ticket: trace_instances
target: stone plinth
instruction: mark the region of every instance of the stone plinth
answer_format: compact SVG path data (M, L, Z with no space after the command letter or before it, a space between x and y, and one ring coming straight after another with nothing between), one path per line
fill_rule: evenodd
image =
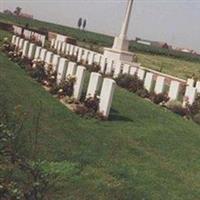
M120 50L112 48L104 48L104 56L109 59L123 62L125 63L128 62L130 63L134 61L135 55L134 53L122 50Z

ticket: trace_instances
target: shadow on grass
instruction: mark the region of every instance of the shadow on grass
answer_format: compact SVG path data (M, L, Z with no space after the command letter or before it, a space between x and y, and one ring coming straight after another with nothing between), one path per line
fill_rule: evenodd
M129 122L133 122L133 120L124 116L119 115L119 112L116 110L112 108L110 112L109 118L108 121L122 121Z

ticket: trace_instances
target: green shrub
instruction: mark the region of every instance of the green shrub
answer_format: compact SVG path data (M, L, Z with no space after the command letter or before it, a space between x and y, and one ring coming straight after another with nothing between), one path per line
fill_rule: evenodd
M137 95L143 98L149 98L150 94L149 94L148 90L147 90L143 88L142 89L138 89L136 93Z
M188 108L183 107L181 102L179 101L171 100L173 101L169 101L166 105L168 109L175 113L180 115L181 116L185 116L189 115L189 111Z
M168 95L166 93L154 94L156 93L151 93L150 96L151 101L155 103L155 104L159 104L167 102L169 99Z
M199 113L200 113L200 95L198 95L197 98L196 98L194 103L190 106L189 107L192 117L193 116Z
M195 122L200 125L200 113L196 114L193 118L194 122Z
M47 77L47 75L43 66L44 66L42 62L38 62L34 68L32 68L30 72L29 71L30 76L39 82L43 82Z
M120 75L116 78L116 82L119 86L128 90L131 92L135 92L134 93L138 91L139 90L143 89L143 81L142 81L136 76L137 75L133 76L126 74L122 74Z

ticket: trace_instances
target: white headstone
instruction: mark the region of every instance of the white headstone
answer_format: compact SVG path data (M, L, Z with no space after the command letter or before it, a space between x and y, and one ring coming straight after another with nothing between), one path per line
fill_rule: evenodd
M135 74L136 76L137 70L138 68L133 66L130 68L130 75L134 76Z
M47 51L45 59L45 63L50 64L52 63L53 55L53 53L49 51Z
M52 64L53 70L54 72L57 71L57 70L59 63L61 57L59 55L55 54L53 55Z
M45 61L46 55L47 54L47 50L43 48L42 47L39 58L43 61Z
M144 80L145 74L145 70L142 69L138 69L137 75L140 80Z
M22 56L27 57L28 55L29 46L29 42L27 41L25 41L23 47L22 52Z
M30 43L28 54L28 58L32 60L34 57L36 49L36 45L34 43Z
M42 48L43 47L45 46L45 42L46 36L45 35L41 35L39 42L40 40L42 44Z
M168 95L171 101L172 100L177 100L178 98L179 93L180 89L180 82L176 81L171 81Z
M68 63L68 60L64 58L60 58L60 60L57 71L57 82L58 86L63 80L64 82L64 80L66 76L67 67Z
M15 42L16 47L20 46L19 45L20 37L16 37Z
M194 85L194 79L188 79L187 82L187 86L193 87Z
M153 84L153 73L149 72L147 72L146 75L144 82L144 88L149 92L151 92Z
M66 43L66 47L65 51L66 55L69 55L70 49L70 44Z
M78 52L79 48L80 47L76 46L74 48L74 54L72 55L77 56L78 54Z
M74 85L74 88L73 95L76 100L80 100L82 92L84 81L86 73L86 68L82 66L78 66L76 74L76 81Z
M23 48L24 40L22 37L19 41L19 47L18 45L19 49L22 49Z
M106 57L102 56L100 63L100 69L101 73L103 73L104 75L105 71L105 70L107 59Z
M103 82L103 85L101 90L100 99L99 108L99 112L103 114L103 116L107 118L109 116L110 110L112 104L113 94L114 96L114 91L116 87L116 82L114 80L107 78L105 78Z
M92 72L90 76L89 84L87 89L86 98L90 97L94 97L96 93L96 95L97 95L100 89L100 88L102 81L102 75L98 73L94 72Z
M82 59L85 63L88 62L89 52L88 50L84 49L84 53L83 54Z
M76 74L77 64L74 62L69 62L68 65L66 75L67 76L71 75L71 76Z
M56 39L54 45L54 49L56 49L57 51L59 41Z
M66 42L62 42L62 44L61 53L65 54L66 52L65 53L66 49Z
M17 35L13 35L11 40L11 44L15 44L16 36Z
M126 64L123 65L123 69L122 73L125 74L129 74L130 72L130 65Z
M52 39L51 42L50 47L53 48L55 47L55 39Z
M34 58L37 59L39 59L40 55L40 54L42 47L38 46L37 45Z
M155 89L154 87L154 92L157 94L163 93L164 91L165 82L165 78L160 76L158 76L156 80Z
M88 59L88 65L93 65L94 63L95 56L95 52L90 51L90 53Z
M69 55L72 56L74 55L74 50L75 46L73 44L72 46L71 44L70 49Z
M79 48L77 59L77 62L81 62L83 54L83 49L81 48Z
M200 93L200 81L197 81L196 85L197 93Z
M101 60L102 56L102 55L98 53L99 54L95 54L94 62L98 65L100 65Z
M112 74L113 64L114 61L110 59L108 59L107 62L105 74L107 75L111 75Z
M113 77L116 78L121 74L122 67L122 63L119 61L117 61L115 65L115 68L114 72Z
M60 53L61 51L62 45L62 41L58 41L57 48L57 52Z
M197 94L197 89L195 87L187 86L186 89L184 97L183 106L185 106L187 102L188 103L190 104L188 105L192 105L194 102L196 98Z

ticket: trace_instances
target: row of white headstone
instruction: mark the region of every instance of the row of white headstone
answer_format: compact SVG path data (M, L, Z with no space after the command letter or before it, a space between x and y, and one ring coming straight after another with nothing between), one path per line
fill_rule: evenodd
M55 49L56 50L58 54L62 54L70 56L73 56L77 58L77 62L79 62L83 61L83 63L90 65L91 65L95 64L100 65L101 59L103 59L103 55L99 53L83 48L72 44L67 43L64 41L63 41L56 39L52 39L51 42L51 48Z
M140 64L134 63L131 65L127 64L123 64L120 62L114 62L116 61L106 59L103 55L71 44L68 44L64 42L56 43L56 39L51 41L51 46L56 49L59 54L61 52L67 55L72 55L77 56L77 62L80 62L82 60L92 66L94 63L99 64L100 68L100 72L104 74L111 75L115 78L122 74L137 75L140 80L144 81L144 88L150 92L154 91L157 95L165 92L166 86L166 78L163 76L156 76L153 72L149 72L142 68ZM182 100L184 107L188 102L191 106L193 104L196 98L198 93L200 93L200 82L198 82L196 87L189 83L186 84L186 90L184 96ZM181 87L182 83L179 81L171 80L168 91L168 96L170 100L181 100ZM97 63L95 58L96 54L99 59Z
M95 59L93 60L89 58L95 58L95 54L96 56L101 59L98 60L101 68L100 67L100 72L103 73L113 75L114 78L118 77L120 74L124 74L137 75L140 80L144 81L144 86L149 92L153 91L157 94L164 93L166 86L165 88L166 83L165 79L167 79L163 76L157 76L153 73L152 72L148 72L139 65L140 64L135 63L131 66L128 64L123 64L120 62L115 63L114 61L110 61L106 59L103 55L97 53L74 45L63 42L60 44L62 44L60 48L63 49L63 53L67 55L73 55L78 57L77 62L78 62L85 59L89 64L95 63ZM200 82L197 82L197 86L194 87L194 81L193 79L189 79L186 85L186 90L183 99L183 105L185 105L187 101L189 104L193 104L195 100L198 93L200 93ZM168 95L170 100L178 100L180 96L181 90L181 82L174 80L172 80L169 86ZM55 47L55 41L52 41L51 44L54 49ZM56 57L54 60L53 65L55 65ZM64 46L66 48L61 48Z
M69 76L76 76L76 81L74 85L74 91L73 95L76 100L80 100L82 93L86 72L86 68L83 66L77 66L77 64L66 59L48 50L26 40L17 36L13 35L11 43L15 45L19 48L18 49L22 51L22 57L26 57L32 60L37 60L44 61L45 65L44 66L46 70L50 64L51 66L52 64L53 70L57 72L57 84L64 80ZM100 95L99 112L103 114L104 117L108 117L109 115L113 97L116 84L114 80L107 78L103 79L101 74L97 73L91 73L89 83L87 90L86 97L93 97L99 93Z
M22 27L16 26L17 25L13 25L13 30L14 34L21 36L22 36L22 34L24 35L25 39L30 40L32 36L33 37L35 38L35 41L40 42L41 42L43 47L44 47L46 38L46 36L38 33L36 32L35 32L25 29L23 31Z
M37 42L41 42L43 47L44 47L46 38L46 36L38 33L36 32L31 31L26 29L25 28L23 34L25 38L25 39L30 40L32 36L33 38L34 36L34 38Z

